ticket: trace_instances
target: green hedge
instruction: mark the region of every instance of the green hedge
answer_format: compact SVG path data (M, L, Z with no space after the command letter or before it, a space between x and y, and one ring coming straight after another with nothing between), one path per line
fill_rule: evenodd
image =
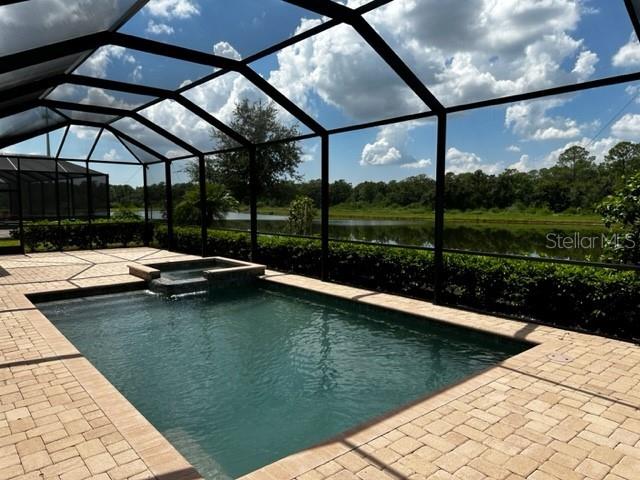
M80 221L62 221L59 226L57 222L43 221L28 223L23 226L24 236L24 247L26 251L48 251L66 249L108 248L106 247L141 245L144 240L145 225L143 221L116 221L100 219L94 221L90 224ZM15 230L10 233L15 238L19 238L19 231Z
M445 254L445 284L444 299L448 304L539 321L559 326L636 339L640 338L640 276L634 272L617 271L610 269L492 258L455 254ZM330 268L332 280L369 289L401 294L430 300L433 295L432 282L434 271L433 254L427 251L333 242L330 245ZM276 270L318 277L321 252L319 241L303 239L261 236L259 240L259 261ZM249 234L210 230L208 237L208 254L248 259L250 251ZM200 254L200 229L184 227L174 229L174 240L178 250L196 254ZM158 228L155 235L159 245L166 247L166 228Z

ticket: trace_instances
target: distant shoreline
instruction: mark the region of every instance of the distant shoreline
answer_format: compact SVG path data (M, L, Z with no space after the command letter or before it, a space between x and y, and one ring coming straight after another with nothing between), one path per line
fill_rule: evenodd
M445 220L449 222L511 224L534 225L574 225L602 227L602 221L598 215L592 214L561 214L539 213L523 213L507 211L499 212L463 212L456 211L445 213ZM342 207L330 209L330 217L336 219L402 220L428 221L435 218L434 213L430 213L393 209L376 208L368 209L349 209ZM288 207L260 207L257 212L263 215L288 215ZM240 209L241 213L248 213L248 210Z

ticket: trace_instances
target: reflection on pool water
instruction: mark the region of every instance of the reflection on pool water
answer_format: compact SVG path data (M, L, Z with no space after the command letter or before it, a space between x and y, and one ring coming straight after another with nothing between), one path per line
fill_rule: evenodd
M111 382L158 428L207 479L242 475L294 452L313 445L529 348L526 344L301 291L267 285L218 290L204 296L169 299L141 292L92 297L39 304L41 310Z

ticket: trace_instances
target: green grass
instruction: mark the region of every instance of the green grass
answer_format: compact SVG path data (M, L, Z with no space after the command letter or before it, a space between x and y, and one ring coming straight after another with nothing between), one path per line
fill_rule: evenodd
M474 211L450 211L446 213L446 220L452 222L490 223L531 224L558 225L602 225L601 217L596 214L553 213L544 211L529 211L525 212L510 210L491 211L481 210ZM331 208L330 217L338 219L373 219L396 220L432 220L434 216L433 212L414 207L382 207L372 206L364 208L343 204ZM288 215L288 207L273 207L265 206L258 209L260 214Z
M19 246L20 244L19 240L15 239L7 238L0 238L0 247Z

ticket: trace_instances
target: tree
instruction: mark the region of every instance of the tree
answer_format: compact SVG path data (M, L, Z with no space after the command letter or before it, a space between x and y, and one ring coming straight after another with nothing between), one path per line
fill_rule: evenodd
M541 169L538 173L537 181L535 182L534 193L535 202L538 206L542 206L547 208L554 212L559 213L571 207L571 191L569 182L560 176L558 167Z
M288 219L290 232L294 234L303 235L310 235L312 232L312 226L315 213L314 203L311 198L304 196L299 196L289 205L289 217Z
M559 182L567 183L569 191L569 196L568 200L569 206L576 208L594 208L594 199L592 194L594 182L596 178L597 170L595 163L595 157L590 155L589 151L585 148L581 146L572 146L561 153L558 159L557 166L552 169L553 173L557 175Z
M133 207L144 207L144 199L143 187L139 186L135 187L135 188L130 185L118 185L110 184L109 187L110 193L109 193L112 206Z
M531 172L524 173L513 169L507 169L496 177L490 202L494 206L498 208L508 208L516 205L530 205L532 202L533 191L534 185L533 180L535 173Z
M230 128L254 143L258 144L284 138L296 137L300 134L296 126L286 125L280 120L277 109L273 102L252 102L245 99L235 105L233 118L229 124ZM284 142L258 147L256 153L256 192L259 196L284 180L291 178L297 179L296 170L302 160L301 149L296 142ZM207 182L224 184L234 198L246 203L249 199L249 155L245 149L238 151L232 151L207 157L205 174ZM216 148L220 150L237 148L238 144L225 134L217 130L212 130L212 136L216 144ZM187 170L193 183L198 181L198 165L190 165Z
M615 177L621 178L640 169L640 145L628 141L624 141L617 144L611 148L605 157L605 165L613 172Z
M336 205L342 203L347 202L350 197L352 193L353 189L352 185L346 181L342 179L333 182L330 186L330 205Z
M579 174L593 165L595 158L591 156L588 150L581 146L572 146L565 150L559 155L557 165L566 168L571 172L571 181L576 181Z
M604 200L597 209L602 215L605 226L614 232L613 241L607 246L614 258L624 262L640 263L640 172L630 177L618 191Z
M238 203L229 193L223 185L211 183L206 184L206 198L204 208L201 209L200 192L199 186L195 185L189 188L185 193L180 202L176 205L174 218L176 223L184 225L200 224L201 210L205 212L205 217L207 226L211 226L215 220L221 220L225 218L227 212L238 209Z
M379 182L365 181L354 187L352 195L355 202L366 204L374 204L379 205L384 203L387 193L387 184L383 182Z

